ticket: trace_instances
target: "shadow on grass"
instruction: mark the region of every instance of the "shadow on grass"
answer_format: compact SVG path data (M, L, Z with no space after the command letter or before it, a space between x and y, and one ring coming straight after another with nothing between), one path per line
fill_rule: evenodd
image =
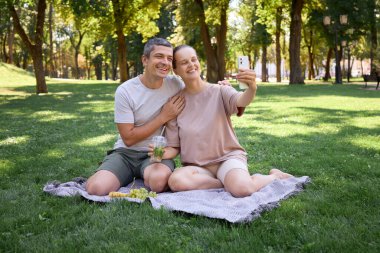
M372 119L379 115L379 110L361 112L342 109L320 108L316 106L307 107L303 102L298 101L293 110L308 115L297 121L288 110L278 112L260 103L247 108L244 118L236 119L235 129L241 143L248 153L250 172L267 173L271 167L279 167L297 176L306 175L312 177L312 183L302 195L282 203L282 209L271 212L253 223L241 225L231 225L226 222L154 210L147 204L139 206L120 203L101 205L93 205L79 198L59 199L43 194L42 186L50 180L68 181L74 177L91 175L107 150L113 146L117 132L113 122L113 95L117 85L104 83L84 84L49 84L50 95L38 96L0 96L0 150L1 154L0 173L0 211L5 214L0 227L0 238L6 242L7 250L26 249L32 245L39 251L53 245L60 247L71 243L75 247L90 243L100 249L99 242L107 241L107 245L124 245L126 241L136 241L146 245L147 233L160 240L157 245L173 242L170 238L196 238L190 243L200 247L199 240L206 245L210 242L216 246L204 248L216 252L222 244L226 248L235 240L249 251L247 242L254 240L259 243L271 245L280 251L296 251L291 245L287 248L281 245L316 240L315 251L326 251L326 242L330 243L329 238L334 237L331 251L343 246L345 250L376 241L378 229L372 222L378 220L380 157L377 141L380 130L372 120L369 128L359 127L349 120L355 118ZM374 93L358 92L355 87L332 87L317 86L285 87L281 86L267 87L259 87L259 100L266 101L273 98L282 101L288 97L337 96L349 96L361 98L372 98ZM284 136L264 129L266 127L277 128L286 127ZM374 144L361 145L358 141L374 136ZM235 233L227 244L222 240ZM105 228L109 230L110 236L104 239ZM348 234L357 237L352 240L346 240ZM311 131L299 131L307 128L316 128ZM321 125L330 126L326 131ZM18 87L24 91L30 87ZM226 232L218 235L222 229Z
M380 98L380 93L369 90L364 90L362 85L355 84L333 85L314 84L312 85L264 85L259 86L257 93L258 97L262 96L265 101L269 100L272 101L283 101L284 97L294 98L295 97L304 97L331 96L347 97L368 98Z
M255 108L250 108L246 109L244 113L247 115L252 115L255 120L264 122L267 121L272 123L276 123L281 124L281 123L292 124L308 127L317 126L321 124L349 124L350 121L355 118L369 118L376 117L380 115L380 106L378 110L365 111L337 109L333 109L313 107L293 107L294 114L290 115L277 112L270 108L263 108L263 106L258 106ZM302 121L297 120L297 118L302 116L303 117L308 117L307 121L302 120Z
M77 175L89 176L97 166L98 162L102 160L106 150L112 148L117 134L113 119L113 97L117 84L100 83L79 85L58 83L49 85L51 93L47 95L15 96L0 96L3 100L0 106L1 128L0 139L2 156L4 168L0 166L0 174L9 175L4 178L25 174L29 175L31 180L40 184L53 179L68 180ZM25 91L31 87L18 87L17 89ZM2 185L12 186L9 182Z

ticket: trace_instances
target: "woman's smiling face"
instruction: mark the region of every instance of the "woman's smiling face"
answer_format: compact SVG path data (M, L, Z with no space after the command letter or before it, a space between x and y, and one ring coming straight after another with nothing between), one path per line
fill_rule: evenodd
M194 49L190 47L186 46L186 47L181 48L175 52L174 58L175 60L175 67L174 72L178 75L184 80L188 80L196 78L200 78L200 64L196 53Z

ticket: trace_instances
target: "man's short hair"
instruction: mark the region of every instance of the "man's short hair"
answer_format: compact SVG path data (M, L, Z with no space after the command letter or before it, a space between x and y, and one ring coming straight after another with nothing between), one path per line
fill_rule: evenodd
M145 44L144 48L143 55L149 58L150 54L154 49L154 46L165 46L170 48L174 48L172 46L166 39L160 38L154 37L156 38L149 39L147 43Z

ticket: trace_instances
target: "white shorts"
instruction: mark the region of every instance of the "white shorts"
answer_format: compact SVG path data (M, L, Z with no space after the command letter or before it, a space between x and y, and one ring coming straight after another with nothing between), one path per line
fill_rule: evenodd
M240 169L244 170L248 172L248 167L246 163L238 159L230 159L225 161L224 161L216 165L207 166L206 168L198 167L197 168L198 172L202 174L206 174L219 179L223 184L224 186L224 181L226 176L228 172L234 169Z

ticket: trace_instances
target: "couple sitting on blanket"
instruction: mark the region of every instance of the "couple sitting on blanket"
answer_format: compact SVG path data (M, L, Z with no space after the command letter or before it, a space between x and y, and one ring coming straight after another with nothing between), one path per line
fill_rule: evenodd
M239 92L229 85L210 84L202 80L200 65L196 52L192 47L185 45L173 48L169 42L160 38L153 38L146 43L142 58L144 73L121 84L117 89L115 95L115 112L114 119L120 134L113 150L109 151L96 173L89 178L86 184L87 193L94 195L105 195L131 183L135 177L143 179L145 186L158 193L169 190L174 192L200 189L223 188L237 198L248 196L277 179L284 179L292 176L277 169L272 169L268 175L249 175L246 153L237 140L230 118L235 113L240 113L254 99L256 91L255 73L248 69L241 69L236 77L238 81L246 83L249 87L243 92ZM161 162L151 162L152 148L152 137L160 134L165 123L167 143ZM179 153L183 167L175 169L175 164L173 160ZM169 74L172 68L178 77Z

